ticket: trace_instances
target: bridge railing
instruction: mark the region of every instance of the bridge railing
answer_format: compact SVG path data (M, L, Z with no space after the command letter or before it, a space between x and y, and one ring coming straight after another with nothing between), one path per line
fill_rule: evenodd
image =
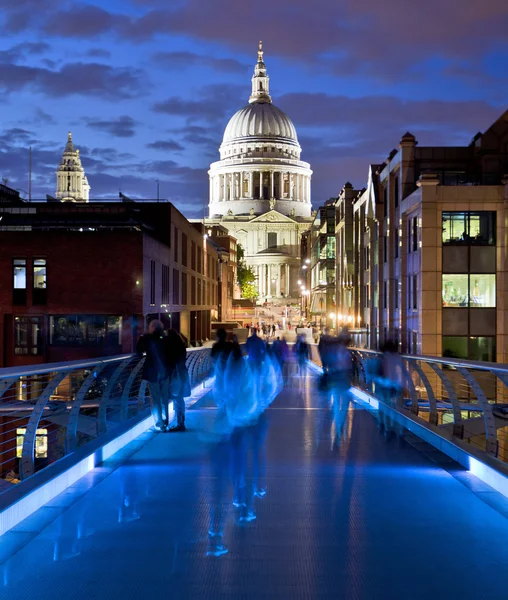
M500 364L423 356L401 355L392 363L399 372L400 387L391 389L386 379L381 376L379 367L383 365L383 355L378 352L360 349L352 349L355 367L355 386L370 392L383 401L403 412L407 412L419 417L438 429L444 438L466 442L486 453L508 463L508 367Z
M142 380L143 357L133 354L87 360L4 369L0 369L0 489L26 479L35 473L101 436L111 433L113 428L122 429L122 425L136 417L146 416L149 411L149 394L146 382ZM206 348L188 349L186 362L192 387L204 380L211 371L210 349Z

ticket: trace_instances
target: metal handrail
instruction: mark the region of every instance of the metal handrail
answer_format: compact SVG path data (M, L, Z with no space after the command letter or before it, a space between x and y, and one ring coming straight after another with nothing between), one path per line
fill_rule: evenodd
M357 368L354 385L375 395L379 399L400 412L409 412L435 428L444 438L469 443L492 457L508 462L508 437L504 431L508 426L508 420L504 418L503 408L508 407L508 366L492 363L450 359L429 356L401 354L399 363L401 372L398 392L386 393L387 379L370 373L369 361L383 358L382 352L358 348L350 348Z
M26 479L46 466L60 459L135 417L146 416L149 406L149 388L142 379L142 368L145 358L136 353L119 356L0 369L0 489L6 480L14 483ZM211 372L210 348L188 348L186 362L192 387L204 380Z

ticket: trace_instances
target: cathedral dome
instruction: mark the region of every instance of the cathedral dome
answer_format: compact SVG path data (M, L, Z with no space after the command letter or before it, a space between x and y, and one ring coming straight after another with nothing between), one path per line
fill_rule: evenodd
M271 103L266 101L254 101L241 109L233 115L226 127L222 143L226 144L240 142L247 138L266 138L268 141L298 144L298 140L296 130L291 120L286 114Z

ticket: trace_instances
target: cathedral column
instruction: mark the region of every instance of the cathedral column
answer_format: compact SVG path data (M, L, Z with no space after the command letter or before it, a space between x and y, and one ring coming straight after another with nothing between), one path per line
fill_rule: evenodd
M271 264L268 264L267 267L267 276L268 281L267 282L268 286L268 290L267 297L271 298L272 296L271 292L272 288L272 280L271 282L272 276L271 278L272 273Z
M280 298L281 296L281 277L282 275L281 264L277 265L277 271L276 290L276 296Z
M249 174L249 194L248 194L251 199L253 199L254 190L253 185L253 171L250 171Z
M285 274L286 292L286 297L290 297L290 265L286 263L285 268Z
M260 184L259 199L264 199L263 196L263 171L261 171L259 172L260 180Z
M273 198L275 197L274 190L274 172L272 171L270 172L271 184L271 196L269 197Z
M222 186L221 193L221 201L225 201L226 199L226 174L222 174L221 176L220 174L221 188Z
M294 177L292 173L290 173L289 176L289 199L292 200L293 200L294 196Z
M214 178L212 177L210 177L209 182L209 194L210 202L213 203L214 201Z

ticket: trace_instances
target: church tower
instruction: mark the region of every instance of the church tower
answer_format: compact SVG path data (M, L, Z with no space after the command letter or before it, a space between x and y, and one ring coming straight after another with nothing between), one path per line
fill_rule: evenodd
M79 149L75 148L72 139L72 133L69 131L67 142L63 154L62 159L56 173L57 177L56 199L63 202L67 201L74 202L88 202L90 187L82 165L79 153Z

